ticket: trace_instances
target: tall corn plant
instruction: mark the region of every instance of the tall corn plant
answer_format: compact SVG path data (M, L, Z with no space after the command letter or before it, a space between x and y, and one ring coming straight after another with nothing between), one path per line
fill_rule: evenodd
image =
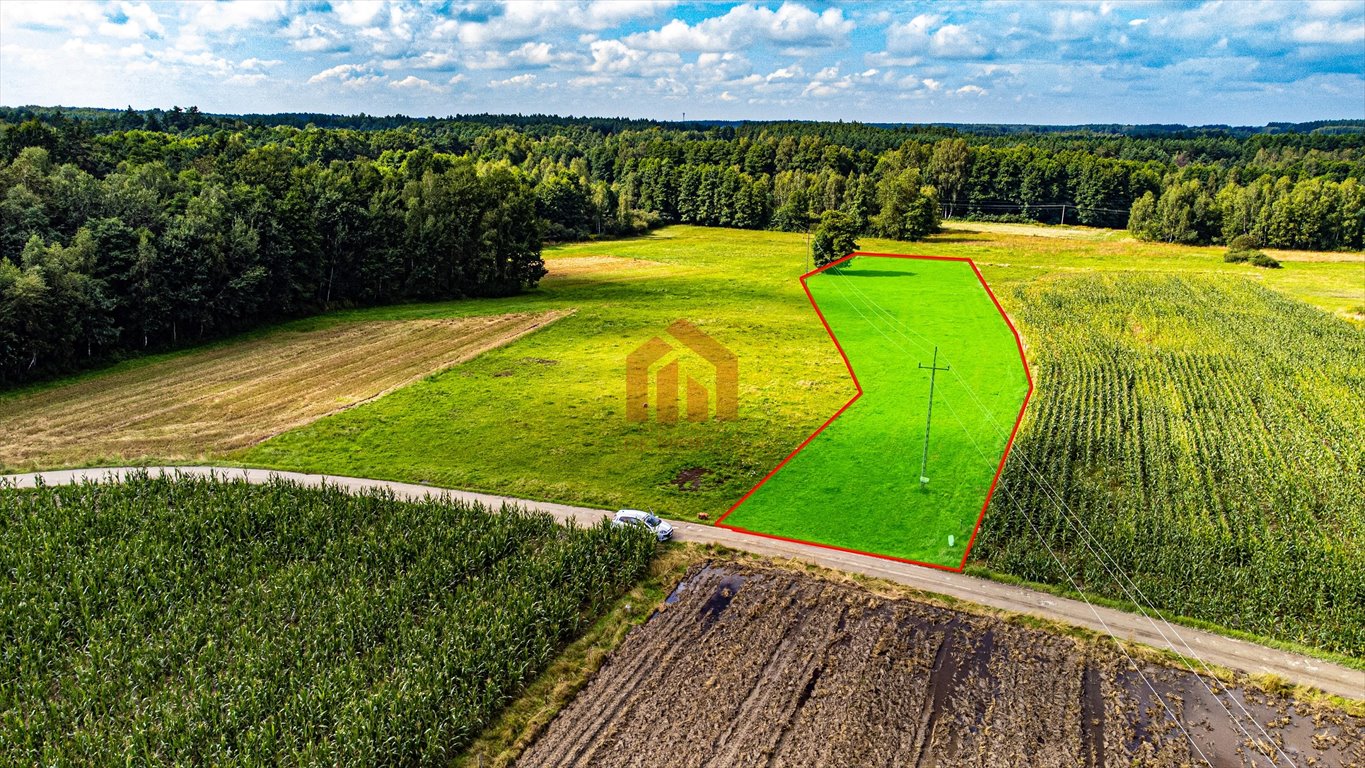
M447 501L401 502L385 492L352 495L335 488L313 489L282 481L255 487L239 480L143 477L122 483L0 490L0 738L5 761L17 764L440 764L458 752L570 638L645 571L655 546L647 534L605 526L560 527L548 515Z

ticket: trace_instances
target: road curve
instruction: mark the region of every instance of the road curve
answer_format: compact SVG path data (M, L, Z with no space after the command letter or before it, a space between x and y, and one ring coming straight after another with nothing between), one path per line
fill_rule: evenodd
M960 574L790 542L775 540L683 521L675 524L675 538L680 541L720 545L761 555L794 559L833 569L884 579L917 589L1017 613L1030 614L1201 659L1205 663L1251 673L1268 673L1350 699L1365 699L1365 672L1197 629L1166 624L1155 619L1021 587ZM499 507L506 504L547 512L559 519L591 524L611 513L604 510L390 481L245 468L188 466L178 467L74 469L0 476L0 481L10 481L21 487L32 487L40 477L45 485L120 479L130 472L173 473L202 476L212 473L261 484L276 476L308 485L331 484L348 490L387 489L404 500L444 496Z

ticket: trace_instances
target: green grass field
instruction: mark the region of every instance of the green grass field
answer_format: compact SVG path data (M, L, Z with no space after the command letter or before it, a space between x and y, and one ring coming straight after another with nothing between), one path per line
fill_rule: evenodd
M955 568L959 567L1029 386L1015 337L967 262L862 256L808 278L810 292L844 351L864 392L854 403L723 520L726 526ZM920 478L928 402L929 372L917 366L933 364L936 350L941 371L935 379L934 410L926 472L930 482L921 487Z
M242 455L246 462L283 468L326 467L328 472L408 480L601 506L650 508L675 517L707 512L713 521L848 397L850 385L842 362L811 309L797 278L805 271L803 239L760 232L735 242L705 229L674 229L646 237L550 251L551 274L536 293L518 298L407 308L414 315L572 308L574 314L511 345L365 405L271 439ZM677 319L687 319L739 355L739 419L671 424L629 422L625 413L626 356ZM697 468L706 470L695 490L672 483L681 472Z
M865 250L972 258L1023 335L1038 388L1011 456L1031 461L1007 466L969 564L1072 588L1026 521L1033 519L1082 588L1119 600L1128 600L1061 515L1056 499L1068 502L1088 529L1111 534L1105 546L1132 548L1126 565L1151 604L1234 628L1365 657L1365 589L1324 586L1320 570L1255 569L1250 563L1303 562L1322 553L1321 536L1334 537L1332 569L1365 574L1365 511L1360 500L1359 424L1365 423L1365 380L1340 349L1359 349L1365 334L1357 309L1365 304L1365 254L1275 253L1285 268L1270 271L1221 262L1222 249L1136 242L1121 233L963 224L918 244L862 239ZM636 238L547 248L551 276L535 291L519 297L377 308L336 313L281 326L300 331L354 322L573 309L575 314L516 342L376 400L242 450L210 456L209 461L413 481L606 507L647 507L676 518L719 517L852 395L847 372L797 280L809 267L804 235L676 226ZM681 317L691 321L739 354L740 418L731 422L631 423L625 419L625 354ZM1196 530L1210 530L1211 522L1243 538L1216 558L1184 559ZM1170 434L1135 428L1160 409L1183 428ZM1183 530L1150 510L1182 510L1189 527ZM707 469L697 486L673 484L680 472ZM1298 597L1286 604L1281 577L1296 574ZM1083 337L1061 306L1093 319ZM1257 451L1222 448L1259 433ZM1296 559L1254 556L1261 545L1270 553L1292 549ZM1103 285L1076 298L1072 287L1093 280ZM1223 388L1219 398L1179 381ZM1231 505L1264 510L1258 514L1225 514ZM1174 472L1154 483L1150 470L1159 465ZM176 455L156 459L202 462L200 456ZM1276 517L1287 504L1304 514ZM1171 288L1172 281L1189 281L1196 289ZM1225 475L1241 479L1222 492ZM1048 485L1025 485L1039 475Z

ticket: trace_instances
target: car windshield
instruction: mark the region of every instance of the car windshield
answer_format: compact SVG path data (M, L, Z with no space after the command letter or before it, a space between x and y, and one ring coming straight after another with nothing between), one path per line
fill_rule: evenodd
M660 519L655 516L651 514L646 516L645 520L648 525L652 527L659 525Z

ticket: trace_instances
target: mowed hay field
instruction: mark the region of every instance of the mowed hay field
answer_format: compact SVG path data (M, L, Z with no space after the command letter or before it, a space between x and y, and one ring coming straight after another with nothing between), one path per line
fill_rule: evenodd
M0 400L0 468L158 458L187 458L247 447L270 436L377 397L438 370L460 363L555 321L563 311L446 319L349 323L312 331L283 331L238 344L221 345L107 375Z

